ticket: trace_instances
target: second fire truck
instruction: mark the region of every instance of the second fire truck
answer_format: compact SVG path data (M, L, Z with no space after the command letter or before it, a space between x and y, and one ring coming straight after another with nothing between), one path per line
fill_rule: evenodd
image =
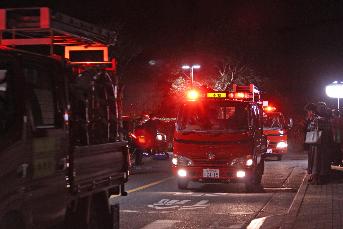
M288 130L292 125L292 121L291 119L287 122L282 112L277 111L276 107L272 106L268 106L268 104L264 100L265 106L262 107L264 111L263 118L263 131L267 138L268 146L267 152L266 156L270 157L271 156L275 156L279 160L281 160L283 155L287 153L288 145L287 141L288 139L287 134Z

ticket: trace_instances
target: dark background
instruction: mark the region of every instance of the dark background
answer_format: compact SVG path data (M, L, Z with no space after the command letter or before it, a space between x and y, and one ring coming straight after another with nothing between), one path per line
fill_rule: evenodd
M325 94L325 86L335 80L343 81L343 3L339 1L244 1L210 0L121 0L73 1L58 0L54 1L0 1L0 7L47 6L74 17L118 31L118 44L114 53L120 64L119 74L127 92L125 101L127 110L135 106L134 101L137 96L131 97L132 93L146 84L160 82L164 84L163 77L167 77L174 68L184 63L199 63L203 67L196 73L198 77L206 77L207 67L215 56L243 56L249 65L254 69L267 81L269 86L265 88L266 95L287 112L302 114L304 105L308 102L325 101L332 107L336 107L336 100L327 98ZM154 65L149 64L149 60L155 60ZM139 95L145 97L143 93Z

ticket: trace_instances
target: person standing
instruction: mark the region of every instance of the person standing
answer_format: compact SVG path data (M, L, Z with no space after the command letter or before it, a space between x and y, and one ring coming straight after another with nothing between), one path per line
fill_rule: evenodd
M316 105L313 103L309 103L304 108L306 112L305 122L304 135L306 139L306 133L315 129L315 120L316 114L315 116L316 109ZM309 180L310 181L311 181L313 177L312 177L313 157L314 153L317 149L316 150L317 145L307 144L305 142L304 146L304 150L308 155L308 164L307 173L310 175Z
M332 131L333 139L333 146L332 159L332 163L333 165L342 166L342 156L341 147L343 134L342 129L342 118L338 110L333 110L332 115L333 113L331 120Z
M312 178L309 184L322 184L328 181L331 169L332 147L333 143L332 130L330 122L330 115L327 108L325 103L319 102L316 106L316 113L313 120L313 124L312 128L315 128L311 130L318 130L322 132L320 142L314 145L309 145L312 149L313 157L312 174Z

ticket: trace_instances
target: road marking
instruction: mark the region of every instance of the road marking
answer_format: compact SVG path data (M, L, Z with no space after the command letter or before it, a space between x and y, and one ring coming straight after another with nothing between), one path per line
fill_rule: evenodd
M237 225L233 225L229 226L229 229L241 229L243 226L243 224L235 224Z
M263 189L267 191L297 191L297 190L296 188L284 187L264 187Z
M161 199L159 202L147 205L149 208L153 208L157 210L173 209L184 210L189 210L196 209L205 208L209 206L208 202L210 201L208 200L201 200L196 203L192 205L184 205L187 204L192 201L190 200L177 200L165 199Z
M139 211L135 210L120 210L120 212L127 213L141 213Z
M249 225L248 224L247 229L259 229L263 224L267 217L261 217L263 218L258 218L251 221Z
M147 225L140 229L165 229L170 228L175 224L180 222L182 221L176 220L157 220Z
M186 192L175 192L174 195L179 195L184 196L182 195L186 196L199 197L205 196L206 197L215 197L228 195L228 193L202 193Z
M172 177L174 176L166 178L150 183L133 189L128 190L127 193L131 193L135 192L151 187L166 181L171 179L175 177Z

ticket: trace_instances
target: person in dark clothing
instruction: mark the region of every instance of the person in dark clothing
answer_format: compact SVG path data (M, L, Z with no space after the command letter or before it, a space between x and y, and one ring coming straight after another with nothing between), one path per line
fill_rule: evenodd
M327 108L325 104L321 102L316 105L317 109L312 119L308 125L308 131L318 130L322 132L321 139L320 143L314 144L310 144L309 150L313 156L313 163L311 169L310 184L321 184L326 183L328 179L330 174L331 166L331 157L332 145L333 141L330 121L329 118L329 113Z
M333 145L332 160L332 164L338 166L343 166L342 161L343 158L342 157L341 147L343 134L343 121L341 116L338 110L333 110L332 115L331 122L333 138Z
M313 123L315 115L316 109L316 105L313 103L309 103L311 104L307 104L304 109L305 109L306 113L305 122L304 135L306 138L306 132L307 132L314 128L314 123ZM310 145L308 144L304 144L304 150L308 155L308 165L307 172L308 174L312 174L313 158L313 151L314 151ZM311 180L311 175L310 178ZM310 149L311 147L311 151ZM305 139L304 140L305 142Z

